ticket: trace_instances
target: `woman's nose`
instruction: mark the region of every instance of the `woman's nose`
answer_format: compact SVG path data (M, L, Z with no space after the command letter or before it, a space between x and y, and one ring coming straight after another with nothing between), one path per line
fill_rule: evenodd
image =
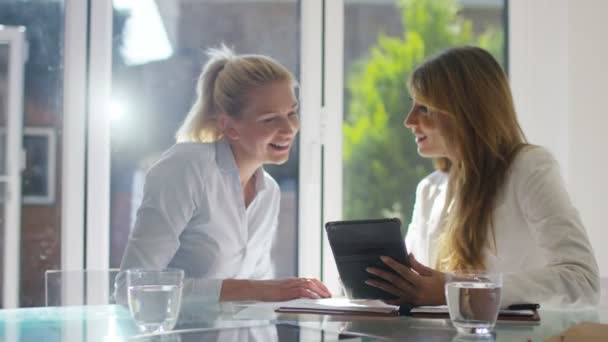
M412 110L407 115L404 121L404 125L406 128L410 128L417 123L415 121L415 116Z
M288 118L289 119L284 120L282 131L283 131L290 134L295 134L299 129L299 122L296 118L296 120L291 120Z

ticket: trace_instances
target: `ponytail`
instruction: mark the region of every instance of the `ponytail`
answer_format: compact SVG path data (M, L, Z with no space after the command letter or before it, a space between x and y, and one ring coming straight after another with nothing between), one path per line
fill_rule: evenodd
M224 113L233 117L238 118L247 104L247 95L251 90L275 81L290 81L295 87L295 80L292 74L281 64L269 57L258 55L235 55L233 51L223 45L217 49L211 49L206 53L210 58L203 68L198 80L196 88L196 100L176 134L176 142L211 142L222 138L222 133L219 129L217 121L219 114Z

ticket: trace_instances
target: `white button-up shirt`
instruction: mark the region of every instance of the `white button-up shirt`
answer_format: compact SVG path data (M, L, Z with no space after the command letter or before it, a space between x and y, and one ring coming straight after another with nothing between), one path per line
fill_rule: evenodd
M494 210L493 219L496 249L486 248L484 252L486 268L490 271L503 272L503 289L502 306L518 303L541 303L546 307L569 305L585 306L597 304L599 297L599 278L598 267L588 238L578 213L571 203L560 175L558 164L547 150L540 147L527 147L519 153L511 166ZM437 241L445 226L446 215L450 208L445 203L448 175L438 171L424 178L418 186L412 220L406 238L407 247L421 263L431 267L436 267Z
M274 277L270 257L270 251L277 224L280 199L280 190L274 179L261 168L256 171L256 196L249 206L245 207L238 168L229 144L223 140L213 143L180 143L171 147L149 171L146 177L143 199L121 265L122 270L132 268L159 269L170 267L185 270L184 297L198 301L218 301L223 280L228 278L243 279L268 279Z

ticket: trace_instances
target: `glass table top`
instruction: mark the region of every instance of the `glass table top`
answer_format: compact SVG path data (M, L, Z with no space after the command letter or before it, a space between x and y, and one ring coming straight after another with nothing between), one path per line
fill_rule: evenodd
M264 303L236 302L219 305L210 304L180 315L179 323L173 331L164 334L146 335L139 333L131 318L127 308L117 305L28 308L22 309L0 310L0 341L88 341L278 341L394 341L457 341L461 340L448 319L425 319L406 317L379 317L301 314L275 314L273 305ZM597 309L566 311L541 310L541 322L536 324L524 323L498 323L495 330L495 341L543 341L580 322L597 322L608 323L608 309Z

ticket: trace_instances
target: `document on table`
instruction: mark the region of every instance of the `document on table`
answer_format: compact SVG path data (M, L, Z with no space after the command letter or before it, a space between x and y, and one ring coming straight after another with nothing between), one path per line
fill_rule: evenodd
M399 314L399 306L391 305L387 304L380 300L358 299L336 298L317 299L316 300L308 299L299 299L281 303L279 307L275 310L276 312L291 313L305 313L328 314L342 314L395 316Z
M536 322L540 321L540 317L536 309L518 309L516 310L507 308L499 310L498 321L519 322ZM448 306L444 305L442 306L423 306L412 308L410 312L411 316L423 318L449 318Z

